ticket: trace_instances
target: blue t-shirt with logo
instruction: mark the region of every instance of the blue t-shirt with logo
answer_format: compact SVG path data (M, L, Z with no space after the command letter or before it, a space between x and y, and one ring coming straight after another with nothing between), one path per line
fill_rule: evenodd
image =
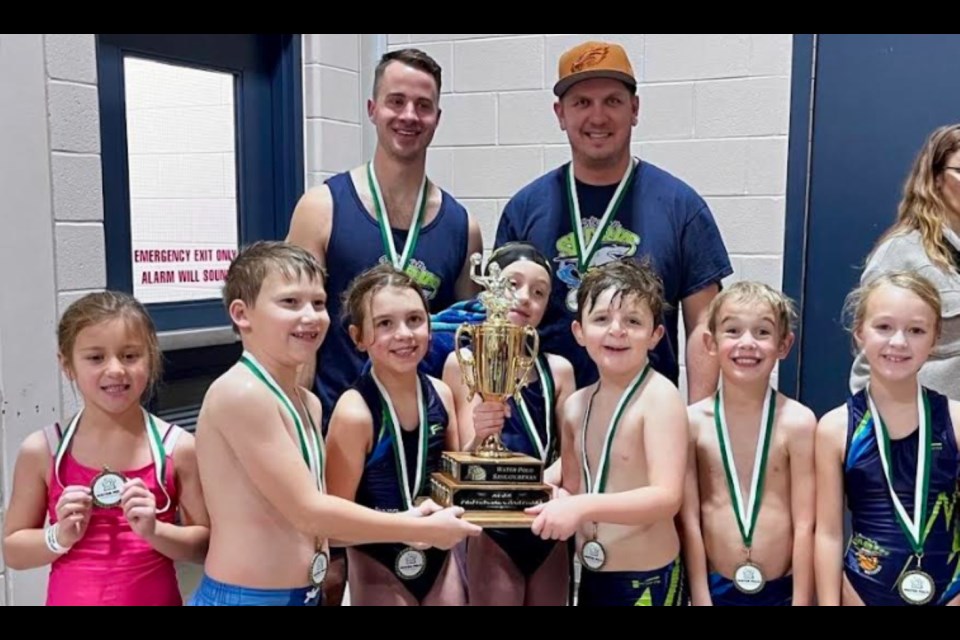
M590 263L593 268L615 260L648 257L663 281L665 297L669 307L664 314L666 336L650 355L653 367L676 384L679 377L678 344L678 314L682 299L733 273L727 252L711 211L704 200L686 183L644 160L636 165L633 178ZM549 304L540 328L542 351L563 355L573 363L579 388L597 380L597 370L584 349L575 342L571 329L580 277L573 231L567 197L567 165L563 165L532 182L515 195L504 208L497 231L496 246L513 240L533 243L554 265L553 287ZM618 185L592 186L577 181L577 192L585 238L589 241Z

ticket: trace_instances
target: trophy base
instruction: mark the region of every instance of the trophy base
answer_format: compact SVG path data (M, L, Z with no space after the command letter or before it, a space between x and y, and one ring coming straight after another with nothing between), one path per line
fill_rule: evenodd
M469 521L486 528L528 528L535 518L525 513L524 509L549 501L552 496L552 488L547 484L535 483L461 482L445 473L434 473L431 477L431 498L442 507L458 506L463 508L465 512L463 517Z
M441 461L441 471L458 483L490 483L516 485L542 485L543 469L543 462L536 458L518 453L511 453L507 456L494 458L467 452L444 452Z
M518 528L529 529L536 517L522 512L465 511L461 518L483 528L500 529Z

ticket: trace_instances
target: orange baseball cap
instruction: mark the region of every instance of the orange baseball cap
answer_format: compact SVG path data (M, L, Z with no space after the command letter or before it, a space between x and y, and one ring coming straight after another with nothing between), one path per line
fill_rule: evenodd
M619 80L627 84L635 90L637 83L632 66L624 48L620 44L595 41L588 41L571 48L562 55L559 62L558 80L553 89L555 96L561 96L576 82L593 78L609 78Z

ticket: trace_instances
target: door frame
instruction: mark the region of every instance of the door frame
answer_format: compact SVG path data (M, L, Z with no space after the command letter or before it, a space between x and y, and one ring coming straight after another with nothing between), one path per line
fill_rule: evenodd
M235 126L238 188L238 238L240 246L261 239L283 239L294 207L304 190L303 83L302 34L237 34L227 48L217 42L227 34L97 34L98 97L100 110L101 159L103 169L104 229L108 288L133 294L129 181L123 73L123 56L128 53L140 54L150 59L241 74L238 80ZM204 330L229 326L229 320L219 299L146 305L160 332ZM260 47L266 40L275 59L266 83L258 76L244 74L241 63L231 66L226 50L233 50L242 35L248 35L251 47ZM255 161L247 153L246 147L260 149L265 141L273 150L269 173L253 170ZM269 129L245 116L245 110L252 100L269 111ZM256 206L247 206L245 191L256 188Z
M798 318L803 317L808 241L809 202L813 129L815 110L815 73L817 42L817 34L794 34L793 42L786 196L782 291L795 301ZM799 400L803 391L800 387L800 371L803 366L801 348L805 336L803 323L799 322L795 330L796 340L788 356L780 363L778 386L783 393Z

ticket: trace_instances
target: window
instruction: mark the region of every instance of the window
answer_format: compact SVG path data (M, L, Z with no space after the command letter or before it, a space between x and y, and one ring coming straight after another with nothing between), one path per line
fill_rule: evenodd
M248 34L99 34L98 53L108 287L131 293L147 305L160 331L199 330L229 326L219 295L227 268L239 247L254 240L284 238L292 210L303 189L302 117L300 39L298 35Z

